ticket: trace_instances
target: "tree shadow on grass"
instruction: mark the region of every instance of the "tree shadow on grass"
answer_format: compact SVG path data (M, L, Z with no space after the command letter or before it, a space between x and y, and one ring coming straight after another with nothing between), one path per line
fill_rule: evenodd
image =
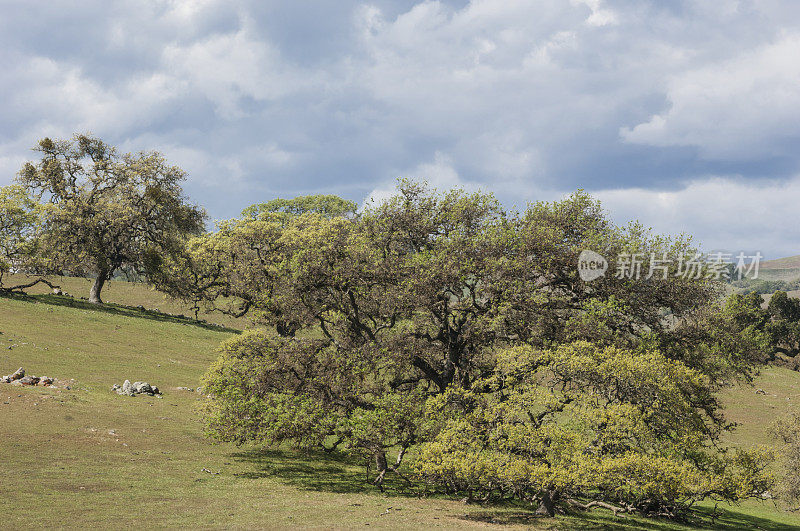
M783 531L798 530L797 526L782 523L756 516L750 515L731 509L719 509L715 514L712 508L699 508L683 519L649 518L628 515L624 517L618 517L603 509L595 509L591 511L572 511L553 520L546 521L549 528L556 530L586 529L593 530L648 530L663 531L684 529L735 530L750 529L772 531ZM530 511L505 512L491 511L473 513L460 518L467 521L504 525L518 525L533 526L538 522L544 524L546 520Z
M602 509L587 511L576 510L552 519L535 515L533 508L520 502L510 501L483 505L470 505L471 512L458 517L466 522L492 524L500 526L517 525L540 527L557 530L585 529L596 530L607 530L618 529L664 531L682 529L705 529L724 530L757 529L773 531L786 531L798 529L798 527L743 513L735 509L720 508L712 519L715 510L706 507L698 508L683 520L672 520L661 518L647 518L635 516L616 517L609 511ZM268 477L280 479L284 483L300 489L346 494L379 493L378 489L370 483L374 477L374 470L367 476L365 466L352 456L342 453L306 452L286 450L252 449L233 453L229 456L238 462L250 464L252 471L236 474L239 478L256 479ZM398 497L421 497L443 498L409 486L395 475L387 475L385 485L386 495Z
M774 521L764 518L746 514L735 509L721 509L722 514L715 519L713 526L706 527L717 529L757 529L779 531L797 530L798 526ZM704 508L697 511L703 515L703 521L710 523L713 510L709 508Z
M268 477L275 477L290 485L303 489L337 493L358 493L379 492L378 488L371 483L375 476L375 469L366 470L365 462L360 462L352 456L338 452L327 453L321 452L307 452L284 450L253 449L230 454L233 459L253 466L253 471L237 474L238 477L253 479ZM419 493L395 474L388 474L384 482L384 488L387 494L395 496L417 497Z
M175 315L143 308L112 303L92 304L85 300L72 297L46 294L6 293L0 292L0 299L5 299L67 307L129 317L194 326L208 330L232 333L241 333L240 330L193 319L182 315Z

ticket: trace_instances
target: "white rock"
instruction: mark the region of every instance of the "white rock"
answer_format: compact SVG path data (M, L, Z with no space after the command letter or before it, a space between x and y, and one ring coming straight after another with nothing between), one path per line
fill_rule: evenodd
M122 388L117 390L118 394L123 395L131 396L135 396L135 392L131 383L128 379L123 382Z

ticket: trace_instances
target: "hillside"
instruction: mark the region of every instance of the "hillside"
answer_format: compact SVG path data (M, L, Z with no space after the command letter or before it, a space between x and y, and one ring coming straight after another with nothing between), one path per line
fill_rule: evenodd
M278 528L302 523L302 527L480 528L532 527L546 529L688 529L696 526L719 529L791 529L800 527L800 518L778 510L766 502L726 508L722 517L712 522L705 512L689 525L657 520L615 519L607 510L538 520L526 507L466 505L456 500L421 497L392 483L384 496L365 483L363 466L344 455L321 456L212 443L203 437L196 410L204 397L177 387L197 388L200 376L215 358L215 347L236 331L201 326L191 321L123 307L98 308L43 294L28 298L0 298L0 373L7 374L22 366L32 374L53 376L62 383L58 389L0 384L0 453L5 468L0 486L3 527L110 527L122 524L155 527L221 527ZM764 425L800 401L800 373L769 368L752 387L741 387L724 398L731 419L742 424L732 442L743 445L770 443ZM161 296L142 285L111 285L106 297L133 308ZM147 381L162 388L163 398L117 396L109 387L126 379ZM174 312L185 313L178 305Z
M108 304L126 306L132 309L141 306L155 312L193 317L194 313L192 309L179 301L172 300L164 294L143 283L114 280L106 281L102 294L103 301ZM87 297L91 284L91 280L80 277L51 276L46 278L52 283L58 286L75 301L79 302ZM216 312L208 313L200 312L199 319L204 320L210 323L240 330L246 326L246 321ZM6 286L29 283L36 278L19 275L4 275L4 282ZM47 285L39 284L25 291L30 294L35 295L51 294L51 290ZM66 298L61 301L65 303L71 298Z
M765 270L784 269L800 269L800 254L795 256L787 257L766 261L760 263L760 268Z

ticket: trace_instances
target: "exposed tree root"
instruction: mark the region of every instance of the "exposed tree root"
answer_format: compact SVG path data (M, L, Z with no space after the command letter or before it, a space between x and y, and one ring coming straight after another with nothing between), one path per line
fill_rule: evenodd
M573 499L567 499L566 501L573 506L583 510L588 510L594 507L604 508L612 511L616 517L624 518L625 515L619 513L632 513L635 509L629 506L625 507L616 506L606 502L595 500L589 502L585 504Z

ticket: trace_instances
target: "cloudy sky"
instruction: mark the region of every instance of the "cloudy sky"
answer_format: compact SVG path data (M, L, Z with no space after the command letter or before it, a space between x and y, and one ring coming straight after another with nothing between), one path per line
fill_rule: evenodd
M387 194L398 176L426 179L438 187L462 186L493 191L509 206L537 199L554 199L580 187L597 195L618 222L637 217L661 232L689 231L708 248L760 250L769 257L800 254L800 2L764 0L490 0L458 1L346 0L222 1L54 1L46 3L0 0L0 185L9 183L39 137L91 132L127 151L155 148L189 172L186 191L215 218L232 217L251 202L310 193L334 193L360 202Z

